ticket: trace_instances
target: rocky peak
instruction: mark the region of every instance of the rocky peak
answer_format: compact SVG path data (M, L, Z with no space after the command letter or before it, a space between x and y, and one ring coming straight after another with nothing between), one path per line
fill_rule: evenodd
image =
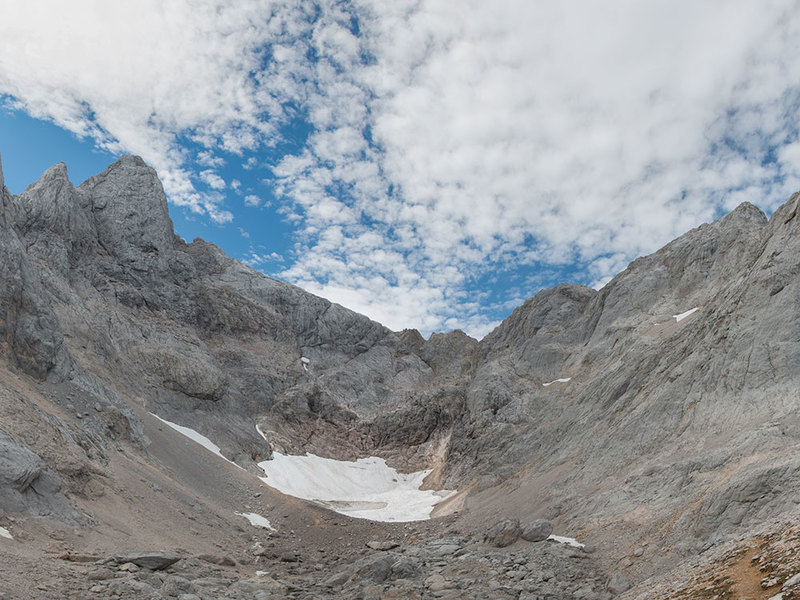
M81 209L77 191L69 180L66 164L61 162L46 170L36 182L28 186L24 192L15 198L13 210L16 228L25 234L34 230L51 239L54 233L59 236L59 245L70 245L76 241L86 242L91 236L91 228L87 217ZM42 239L36 240L41 243Z
M124 156L100 174L90 178L80 186L79 190L88 200L100 240L107 246L112 247L117 255L124 260L137 260L142 252L163 257L171 252L174 244L173 225L169 215L166 197L155 170L145 164L141 158L133 156Z
M66 182L72 185L69 181L68 173L66 164L63 162L59 162L46 170L37 181L31 184L26 188L26 192L29 190L37 190L51 185L56 182Z
M720 219L719 224L723 226L733 223L737 223L748 222L763 226L767 224L768 220L763 211L749 202L743 202L737 206L734 210Z

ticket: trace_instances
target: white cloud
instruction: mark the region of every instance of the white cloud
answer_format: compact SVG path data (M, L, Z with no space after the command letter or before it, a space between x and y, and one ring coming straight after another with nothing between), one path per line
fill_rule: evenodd
M226 182L218 174L211 170L203 170L199 175L200 179L208 186L216 190L221 190L226 188Z
M213 168L217 168L221 167L225 165L225 161L223 158L213 155L209 150L198 152L196 160L197 164L206 167Z
M239 259L242 263L254 268L258 268L268 263L283 263L285 258L276 252L264 252L262 247L258 252L256 249L250 248L249 250L243 257Z
M296 257L282 273L286 278L398 328L415 326L426 331L459 326L478 336L492 326L479 278L523 264L545 270L571 264L586 284L600 285L630 260L746 199L770 211L800 186L797 109L800 99L800 15L790 0L710 2L621 0L617 3L450 0L321 0L316 6L255 0L245 3L215 1L112 3L84 0L62 5L33 0L8 8L0 21L0 93L10 94L25 109L112 149L139 153L158 169L171 200L222 221L232 219L219 194L197 192L192 179L223 190L218 152L250 153L241 166L253 170L266 164L253 150L277 147L285 124L307 114L309 133L302 147L270 167L273 190L289 204L279 210L298 227ZM189 156L179 140L189 137L202 147ZM267 260L254 252L249 265Z
M258 207L261 203L261 197L251 194L247 194L244 199L245 204L250 207Z

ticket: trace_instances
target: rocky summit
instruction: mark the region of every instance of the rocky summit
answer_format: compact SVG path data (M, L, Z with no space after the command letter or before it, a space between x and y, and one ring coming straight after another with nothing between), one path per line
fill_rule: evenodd
M600 290L567 284L537 293L480 342L458 331L423 338L416 330L393 332L372 320L246 267L200 238L188 244L174 233L163 190L154 171L139 158L127 156L75 188L61 163L16 196L0 184L0 598L229 599L270 598L510 598L515 599L800 598L800 544L795 525L800 508L800 196L794 196L768 219L757 207L745 203L724 218L690 231L650 256L639 258ZM369 458L369 473L427 471L421 486L441 498L426 520L370 519L381 500L324 498L321 490L342 488L345 471L316 468L301 494L280 493L265 471L299 486L297 471L265 470L264 463L298 469L288 458L309 454L324 465Z

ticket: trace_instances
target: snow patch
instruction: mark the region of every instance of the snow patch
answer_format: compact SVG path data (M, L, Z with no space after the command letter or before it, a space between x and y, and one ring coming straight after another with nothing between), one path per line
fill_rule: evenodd
M576 539L562 536L550 535L547 540L552 540L561 543L577 548L584 548L585 544L578 542Z
M219 447L206 437L193 429L173 423L159 417L151 412L151 414L156 418L183 435L194 441L231 464L241 468L232 461L223 456Z
M256 513L242 513L236 512L236 514L245 518L249 521L252 526L256 527L260 527L272 531L277 531L273 526L272 528L270 521L264 517Z
M255 575L259 577L268 575L268 572L264 571L257 570L255 573Z
M308 371L308 366L310 363L310 359L306 357L301 357L301 362L302 366L305 371Z
M257 463L266 475L260 479L269 486L285 494L311 501L348 516L388 522L404 522L429 519L434 506L456 492L447 490L437 491L420 489L424 479L431 471L427 470L403 475L387 465L383 459L375 457L364 458L353 461L342 461L324 458L311 454L303 456L291 456L273 452L272 460Z
M677 315L672 315L672 317L676 319L676 322L679 322L699 310L699 307L696 307Z
M9 530L3 527L0 527L0 537L6 538L9 539L14 539Z
M546 383L542 383L543 387L547 387L555 383L566 383L570 381L571 381L571 377L567 377L569 378L562 378Z

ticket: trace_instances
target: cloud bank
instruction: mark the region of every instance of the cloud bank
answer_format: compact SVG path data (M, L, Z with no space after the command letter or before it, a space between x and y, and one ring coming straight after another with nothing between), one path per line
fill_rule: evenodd
M229 185L218 171L231 154L268 181L296 238L294 253L274 274L368 315L396 329L411 326L427 331L460 328L481 337L512 304L563 277L599 287L635 257L747 200L770 212L799 188L800 10L796 2L593 1L558 3L412 0L331 2L210 1L113 3L86 0L57 4L39 0L0 9L0 90L14 105L116 151L139 153L158 170L171 201L222 223L236 219L224 202ZM275 152L291 137L290 151Z

